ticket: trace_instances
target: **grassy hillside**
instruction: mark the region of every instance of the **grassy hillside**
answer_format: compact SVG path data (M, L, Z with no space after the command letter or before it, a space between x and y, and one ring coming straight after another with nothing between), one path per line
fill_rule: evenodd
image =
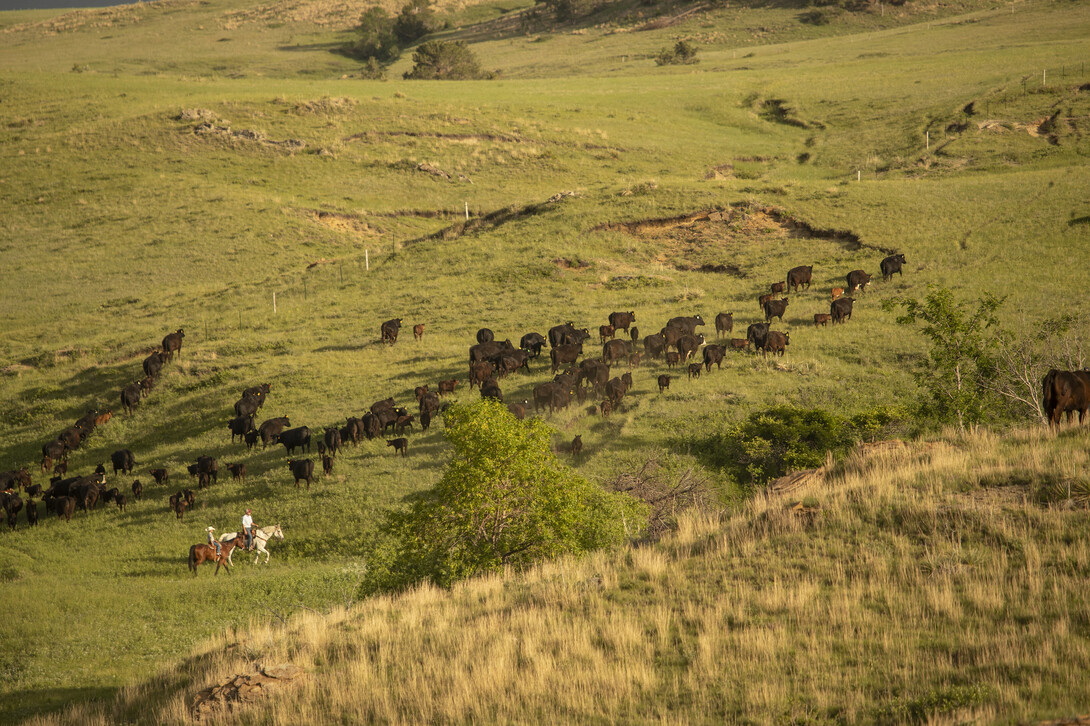
M723 518L685 517L677 534L657 545L545 565L525 574L473 580L448 592L425 588L323 613L305 612L283 622L225 631L176 667L102 704L76 708L37 723L185 722L206 689L278 664L292 663L308 674L267 698L204 710L205 723L528 722L549 715L566 722L687 723L1025 723L1081 713L1090 694L1081 673L1090 660L1090 639L1081 592L1090 562L1083 510L1044 504L1070 481L1086 495L1087 432L1055 437L1034 429L1000 437L986 433L948 437L945 443L861 449L817 481L792 492L759 498Z
M843 16L838 27L800 24L795 6L723 9L658 30L618 33L623 24L506 36L500 21L520 5L449 9L486 24L444 31L471 38L486 67L504 69L499 81L447 83L402 81L396 65L386 82L358 80L354 62L331 52L358 10L307 4L262 9L218 0L210 3L158 3L56 16L0 14L0 256L5 274L0 291L0 469L37 464L41 445L92 407L119 409L118 391L140 377L140 362L169 330L186 329L183 353L133 416L117 415L72 456L71 472L86 473L120 447L134 450L147 497L122 513L111 509L18 529L1 535L0 717L6 720L99 696L182 659L194 645L225 629L353 602L364 563L359 558L383 511L436 481L446 458L441 430L411 434L408 458L395 457L381 440L350 448L308 492L292 488L282 449L250 452L230 440L225 424L242 388L267 380L274 390L259 419L282 414L319 432L389 395L408 406L414 386L465 375L466 349L481 325L512 339L570 319L593 329L613 310L634 310L644 336L676 315L734 310L736 336L759 317L755 298L797 264L816 264L813 288L792 298L781 328L792 332L789 354L779 362L732 355L721 369L657 394L661 362L635 369L635 393L608 421L586 413L587 402L549 417L559 448L579 433L587 446L579 471L601 482L652 457L666 456L707 476L723 504L744 495L728 477L691 457L690 445L705 428L783 402L849 413L913 399L912 366L926 351L923 338L898 326L880 302L944 284L969 299L984 291L1009 296L1003 315L1035 321L1086 305L1084 274L1072 261L1086 250L1088 74L1081 64L1090 8L1075 2L954 5L907 14ZM183 556L208 525L234 528L245 506L286 532L267 569L241 565L232 577L189 576ZM811 316L828 310L828 289L895 250L907 255L905 276L873 285L846 326L814 330ZM184 466L203 453L248 464L249 480L200 491L197 507L178 522L166 507L168 495L189 485ZM658 69L649 56L709 23L697 66ZM378 323L392 317L427 325L423 341L380 345ZM507 400L524 400L549 371L541 362L501 384ZM618 225L710 210L720 214L690 225ZM779 35L738 40L741 25L768 23L777 12ZM163 465L173 473L171 487L152 487L146 470ZM473 226L502 210L502 224ZM133 477L111 477L111 485L127 489ZM477 397L462 386L453 400Z

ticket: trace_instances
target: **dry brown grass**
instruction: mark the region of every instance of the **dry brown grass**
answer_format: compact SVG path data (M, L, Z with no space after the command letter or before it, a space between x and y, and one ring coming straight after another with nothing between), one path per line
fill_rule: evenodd
M870 449L850 456L820 482L782 496L759 497L734 514L690 515L660 545L543 564L529 572L469 581L448 592L426 587L323 614L309 613L224 634L195 656L150 682L122 691L114 703L80 707L38 723L185 722L195 691L266 663L291 661L314 676L291 694L212 719L216 723L437 723L550 722L789 723L1019 722L1074 713L1090 699L1090 649L1084 583L1090 568L1085 509L1038 505L1025 481L1025 472L1081 476L1089 464L1086 430L1054 435L1038 429L1006 435L986 432L949 436L944 443ZM1024 496L984 497L987 488L1023 488ZM799 498L815 516L800 516Z

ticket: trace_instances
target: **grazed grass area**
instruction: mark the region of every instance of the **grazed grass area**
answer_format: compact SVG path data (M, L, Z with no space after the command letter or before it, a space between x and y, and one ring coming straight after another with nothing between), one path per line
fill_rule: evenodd
M0 629L0 715L12 719L113 690L177 659L222 628L352 601L363 563L357 557L383 510L436 481L445 458L441 431L411 435L409 458L394 457L380 440L349 450L309 492L292 489L281 449L250 453L230 443L225 422L241 389L265 380L274 386L263 417L283 414L318 431L390 394L408 406L415 386L465 374L466 349L481 325L513 339L570 319L593 329L613 310L634 310L644 336L675 315L735 310L735 336L759 317L755 297L796 264L816 264L813 289L793 296L782 327L792 332L789 354L779 362L732 355L721 369L657 394L658 362L634 370L635 393L609 421L585 413L591 401L549 417L559 446L581 433L586 446L581 472L602 481L650 457L670 454L681 465L700 465L679 445L703 424L785 402L848 413L912 398L911 368L925 347L879 306L894 295L924 295L927 284L1010 295L1006 309L1036 321L1086 304L1083 270L1073 263L1086 249L1086 106L1082 57L1090 10L1078 2L1033 3L944 20L886 29L823 26L816 39L784 10L782 32L738 53L729 39L702 46L700 64L681 73L655 68L649 57L687 28L611 34L602 28L535 39L484 31L475 46L486 66L506 69L500 81L451 84L340 79L356 67L328 50L340 30L311 22L245 22L229 32L204 19L238 10L231 2L136 7L140 22L62 30L10 29L29 15L1 16L0 251L5 283L0 289L0 469L37 462L41 445L91 407L111 407L165 332L185 327L183 355L133 417L117 416L73 456L72 471L85 474L119 447L134 450L143 484L151 467L166 466L176 478L122 514L112 509L5 534L0 539L0 607L11 616ZM191 581L182 558L207 525L233 528L249 504L262 524L282 522L286 535L267 570L241 564L234 576ZM871 286L848 326L816 330L809 323L850 269L876 270L885 249L907 253L905 276ZM201 453L247 463L250 478L206 490L182 523L166 510L167 496L190 482L179 473ZM472 216L536 205L568 190L574 194L481 232L431 236ZM724 219L633 235L602 224L668 218L712 208ZM541 363L501 384L508 400L527 399L549 370ZM805 233L775 218L858 235L863 247ZM378 343L378 323L401 316L408 327L392 349ZM735 33L737 9L688 21ZM738 501L741 492L718 471L705 471L723 502ZM645 704L670 689L656 684L637 698L607 703ZM864 721L878 716L847 695L841 701ZM426 322L424 341L412 342L408 325ZM769 713L796 713L773 694ZM1000 688L987 701L1005 709L1011 701ZM774 10L749 8L755 26ZM1049 85L1033 82L1047 66Z
M564 721L806 723L1020 723L1079 712L1089 694L1082 673L1090 658L1082 585L1090 565L1083 510L1036 504L1051 479L1085 479L1086 431L1053 437L1036 429L999 436L984 432L891 449L861 450L830 472L824 481L789 494L756 499L723 518L683 517L678 533L657 545L544 565L522 575L476 579L446 592L425 588L321 614L301 613L287 622L228 630L176 667L102 705L81 707L38 723L185 722L196 692L265 663L295 662L310 674L303 686L253 707L212 716L210 723L534 721L548 713Z

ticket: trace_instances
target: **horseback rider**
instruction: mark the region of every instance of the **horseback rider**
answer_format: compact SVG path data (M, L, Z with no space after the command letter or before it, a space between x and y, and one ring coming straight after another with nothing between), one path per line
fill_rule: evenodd
M219 542L212 533L216 530L212 526L208 526L206 531L209 545L215 547L215 556L218 561L221 555L221 546Z
M253 548L253 544L254 540L253 535L254 526L253 519L251 515L251 509L247 508L242 518L242 525L245 536L246 545L245 546L246 551L251 551Z

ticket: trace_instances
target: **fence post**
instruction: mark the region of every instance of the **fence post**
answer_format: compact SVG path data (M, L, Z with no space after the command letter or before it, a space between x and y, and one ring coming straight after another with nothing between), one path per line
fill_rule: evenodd
M276 297L276 293L274 291L272 294L273 311L275 315L276 311L277 313Z
M369 272L369 250L365 248L365 270Z
M929 130L925 132L925 136L926 150L930 151L929 150Z

